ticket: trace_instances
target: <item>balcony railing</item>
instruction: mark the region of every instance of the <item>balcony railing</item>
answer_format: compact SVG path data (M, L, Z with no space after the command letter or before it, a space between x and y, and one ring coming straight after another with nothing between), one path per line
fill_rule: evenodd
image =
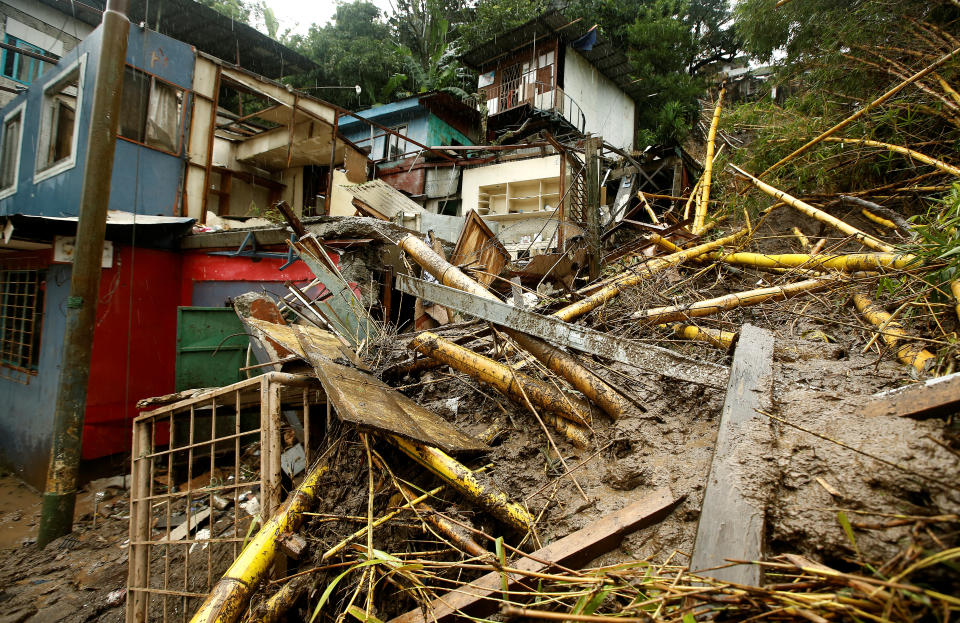
M534 82L525 82L520 78L504 82L498 88L489 88L486 92L486 101L496 100L496 108L487 112L492 116L525 105L529 105L533 108L539 110L558 113L581 133L585 131L585 117L579 105L559 87L554 87L552 83Z

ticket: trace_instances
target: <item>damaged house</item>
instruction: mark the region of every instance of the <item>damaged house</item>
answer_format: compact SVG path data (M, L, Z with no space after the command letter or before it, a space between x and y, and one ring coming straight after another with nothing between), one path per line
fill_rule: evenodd
M282 238L273 249L258 248L255 238L226 247L181 248L180 238L194 226L221 230L240 220L263 216L278 200L286 200L298 214L328 211L337 198L333 179L353 183L366 180L367 156L336 132L340 109L262 77L277 76L310 62L288 49L284 56L274 54L277 44L249 28L231 36L261 75L224 61L198 48L135 23L130 27L119 134L117 138L83 448L87 460L130 448L129 427L136 399L185 387L235 381L246 350L246 339L229 338L240 326L230 309L212 310L199 320L184 309L222 307L226 299L254 288L277 288L286 280L305 284L313 275L301 262L281 272L291 257ZM92 97L92 80L100 60L101 30L97 29L31 79L30 84L2 109L0 215L4 228L0 248L2 359L0 366L0 453L28 482L41 486L46 472L68 288ZM195 40L205 39L207 49L217 51L224 25L208 8L189 1L173 16L163 18L163 29L190 27ZM189 327L218 325L208 317L221 317L221 334L210 343ZM192 365L198 350L229 359L226 365ZM96 11L86 4L76 13L89 16ZM133 14L146 9L134 3ZM217 372L203 378L207 367Z

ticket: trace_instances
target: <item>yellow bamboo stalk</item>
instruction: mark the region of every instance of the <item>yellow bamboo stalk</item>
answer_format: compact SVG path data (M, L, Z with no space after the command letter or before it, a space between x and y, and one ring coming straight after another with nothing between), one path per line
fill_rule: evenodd
M932 72L938 67L950 61L960 52L960 47L941 57L925 68L909 77L844 120L830 128L780 160L761 173L759 177L763 177L809 149L823 140L851 124L870 111L887 101L908 85L922 78Z
M735 332L727 331L719 329L708 328L682 324L674 324L673 327L674 334L682 338L690 340L705 342L724 350L729 350L739 335Z
M893 221L879 216L871 212L867 208L862 208L861 213L869 220L885 228L896 230L898 227Z
M649 234L648 240L652 242L671 253L677 253L682 251L682 249L671 241L655 233Z
M692 228L693 233L698 234L703 227L708 206L712 179L713 163L715 147L715 140L721 115L722 104L726 89L721 88L715 108L707 140L707 150L704 163L703 181L700 195L698 195L697 200L694 221Z
M817 255L821 253L827 242L827 238L821 238L814 246L810 251L811 255Z
M836 279L825 277L778 286L757 289L731 294L686 305L653 308L634 313L631 317L644 323L667 323L697 317L712 315L738 307L755 305L769 301L783 300L804 292L810 292L823 289L835 283Z
M703 244L659 258L655 258L636 268L636 272L623 273L612 279L608 284L588 297L558 310L553 315L565 321L569 321L594 309L617 296L625 288L632 286L649 277L668 268L710 252L727 244L732 243L747 235L748 231L745 229L711 242Z
M806 235L797 227L793 227L792 231L797 238L800 242L802 247L806 250L810 249L812 245Z
M885 268L890 269L904 269L918 262L916 256L908 254L878 253L828 254L819 255L801 254L764 254L748 252L739 252L722 256L717 259L724 263L749 266L760 268L801 268L813 270L834 270L846 272L865 271L873 271Z
M938 74L934 74L943 89L959 106L960 104L960 94L956 90L951 87L951 85Z
M327 465L318 465L304 479L300 485L290 496L284 507L265 524L248 544L218 582L192 618L190 623L233 623L242 615L253 591L260 582L266 578L280 549L279 538L284 532L292 531L298 528L306 511L317 496L320 477L328 470Z
M641 200L648 215L651 219L652 223L659 224L659 221L652 207L647 200L645 195L641 192L637 193Z
M896 145L872 140L834 137L829 137L824 139L826 141L844 144L861 145L886 149L909 157L913 159L935 167L945 172L956 176L960 176L960 168L954 166L911 149Z
M250 623L276 623L281 620L301 596L310 586L310 577L300 576L287 582L258 609L256 613L249 618Z
M611 387L585 367L572 355L544 341L521 332L504 328L504 332L516 341L518 345L534 356L551 370L567 381L612 418L618 418L628 407L628 403ZM468 292L477 296L494 300L499 300L486 289L443 258L416 236L411 234L404 237L396 243L428 272L444 285Z
M960 280L955 280L950 283L950 288L952 293L954 297L957 302L956 308L956 312L959 320L960 318Z
M772 197L785 203L807 215L829 225L850 236L862 244L879 251L893 253L895 248L829 214L794 197L760 180L739 168L733 165L728 165L740 175L744 177L759 189Z
M585 425L592 419L589 405L581 399L565 394L548 384L513 370L504 364L478 354L430 332L422 332L409 342L409 346L422 354L441 361L454 368L484 383L491 385L521 404L525 404L524 395L534 404L547 412L571 421L578 425Z
M688 219L691 205L692 205L694 200L699 194L703 179L702 177L698 179L686 201L683 214L683 220Z
M891 315L864 294L854 294L853 301L856 308L869 322L882 331L882 338L886 345L892 349L896 348L897 357L901 362L913 366L919 373L924 373L926 369L935 359L934 355L915 342L910 342L897 346L902 340L911 338L900 322L893 320Z
M427 446L395 436L390 436L386 438L406 454L448 483L467 498L488 510L491 514L520 532L528 532L534 523L534 518L530 512L515 502L510 502L506 494L491 483L482 484L478 478L476 473L438 449Z

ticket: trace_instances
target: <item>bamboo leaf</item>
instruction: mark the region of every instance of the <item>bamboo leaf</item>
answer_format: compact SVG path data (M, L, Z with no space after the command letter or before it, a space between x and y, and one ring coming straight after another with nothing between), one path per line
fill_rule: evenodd
M843 511L839 511L837 515L839 521L847 537L850 541L855 551L858 558L862 558L860 551L858 547L852 526L847 516Z

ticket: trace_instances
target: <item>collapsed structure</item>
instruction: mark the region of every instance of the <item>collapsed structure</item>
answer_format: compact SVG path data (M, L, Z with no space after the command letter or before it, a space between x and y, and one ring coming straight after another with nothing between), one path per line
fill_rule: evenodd
M863 395L941 371L933 353L866 295L863 285L899 271L924 270L922 261L895 248L892 228L866 230L889 215L872 203L863 217L834 216L739 169L713 172L719 101L702 164L685 151L634 150L635 122L625 58L590 30L552 11L463 56L480 75L481 112L438 92L351 114L147 29L130 28L128 108L119 138L85 444L89 456L116 450L133 440L126 620L222 621L352 617L365 621L436 621L493 616L595 621L601 612L628 620L705 615L725 607L735 616L883 616L955 607L920 557L921 543L948 541L960 502L955 484L937 471L954 456L943 442L894 447L890 438L943 435L942 423L910 419L956 408L958 376L914 388L924 399L879 393L867 409L886 433L852 447L825 422L859 408ZM83 76L97 60L96 30L5 108L0 170L12 172L0 209L6 220L4 286L23 311L5 312L4 361L21 385L5 396L4 453L32 479L45 468L44 415L35 412L49 394L73 221L67 205L84 139ZM817 317L768 304L812 293L857 289L853 302L889 361L875 374L865 356L799 337L823 331ZM876 484L884 506L931 499L939 511L848 542L850 519L826 535L813 525ZM774 216L712 212L711 177L724 175L776 199ZM879 583L836 568L866 541L886 555L889 583ZM817 460L817 452L840 453L836 470ZM849 450L876 475L863 483ZM816 362L823 378L805 377L804 361ZM68 131L43 125L75 114ZM839 370L852 360L857 384ZM912 554L894 553L908 535ZM771 557L795 546L805 554ZM36 133L41 149L20 140ZM939 174L957 175L937 160Z

